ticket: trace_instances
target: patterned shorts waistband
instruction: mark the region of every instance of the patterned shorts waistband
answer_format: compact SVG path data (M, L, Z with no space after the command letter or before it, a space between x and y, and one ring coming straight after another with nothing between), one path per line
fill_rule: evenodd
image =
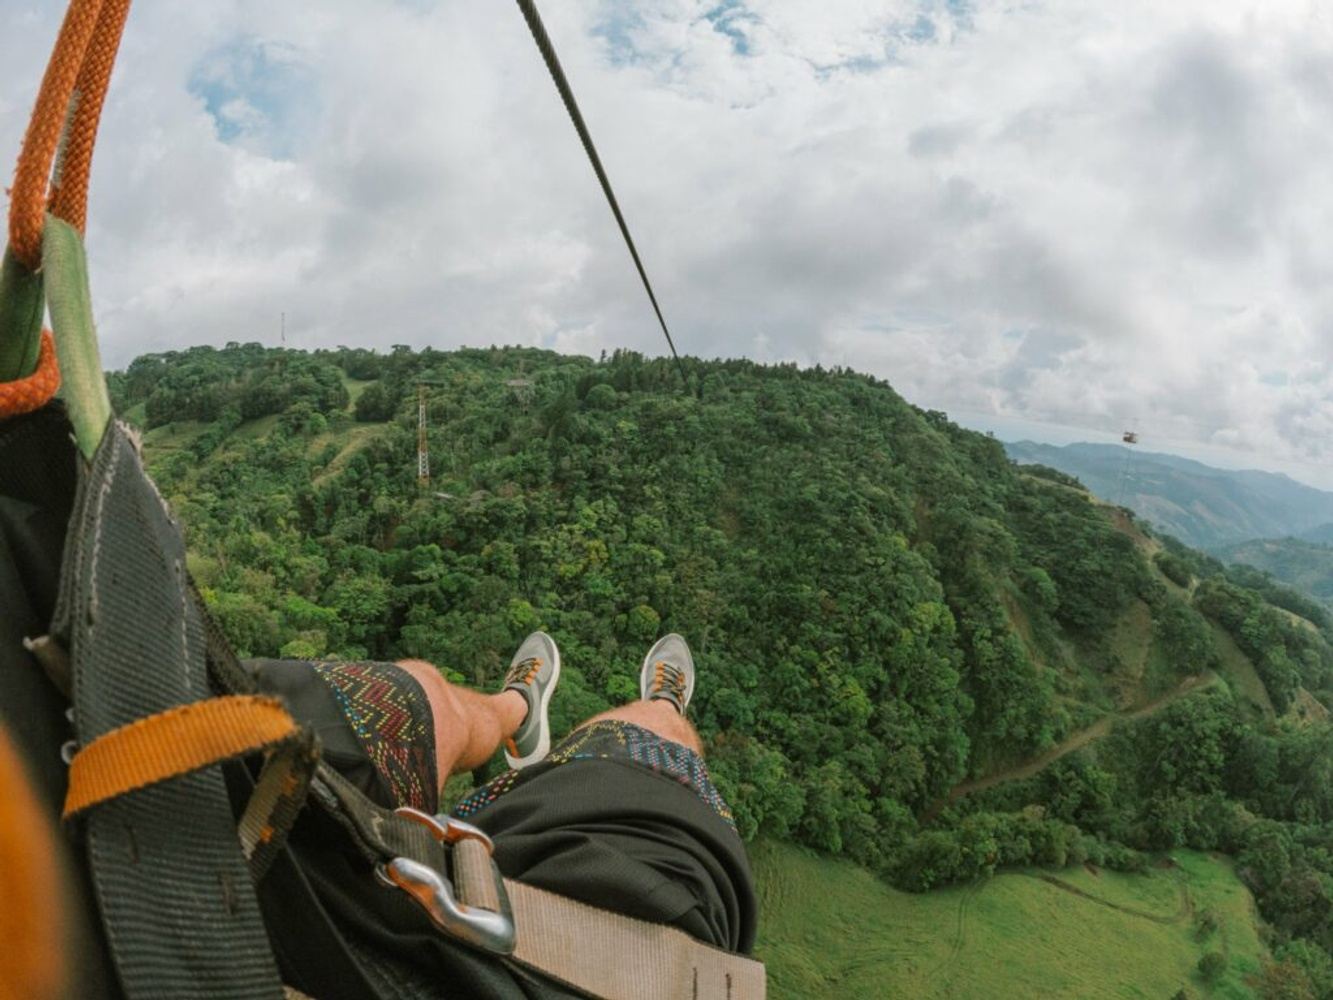
M500 775L464 799L454 810L454 815L465 820L495 801L522 781L526 781L553 767L579 760L596 759L627 760L672 778L691 789L711 808L734 829L735 825L731 810L713 783L703 758L690 748L666 739L642 727L620 720L602 720L576 730L564 738L544 760L521 772L512 770Z

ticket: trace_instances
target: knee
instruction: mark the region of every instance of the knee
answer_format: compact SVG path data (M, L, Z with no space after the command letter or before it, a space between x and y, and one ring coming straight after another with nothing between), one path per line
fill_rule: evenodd
M664 738L685 746L702 755L703 749L701 741L696 729L686 718L682 716L666 701L644 702L653 713L650 728Z
M702 742L697 731L692 724L683 718L679 718L679 734L674 740L689 748L702 757L704 753Z
M441 705L449 702L449 686L435 666L427 661L416 659L397 660L397 666L410 675L423 690L433 709L438 711Z

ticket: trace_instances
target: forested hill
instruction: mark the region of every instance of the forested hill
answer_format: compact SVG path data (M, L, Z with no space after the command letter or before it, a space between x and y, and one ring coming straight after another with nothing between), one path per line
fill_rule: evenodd
M695 711L715 773L747 838L760 832L851 858L904 887L921 890L1016 865L1088 862L1133 870L1149 853L1183 845L1232 853L1274 929L1274 953L1291 976L1333 989L1328 949L1333 943L1333 749L1326 709L1333 691L1333 655L1322 626L1274 606L1186 548L1161 543L1055 471L1014 467L998 442L906 404L887 384L853 372L686 359L687 386L670 362L622 352L597 361L530 350L284 352L239 345L142 358L108 379L119 410L144 427L148 464L187 528L193 573L235 647L249 655L429 658L456 679L493 688L521 636L542 626L560 641L566 670L551 709L558 729L636 694L637 665L648 642L667 629L689 637L700 665ZM416 484L416 380L429 378L431 485Z
M1117 445L1082 443L1059 447L1024 441L1005 445L1010 457L1019 462L1046 465L1076 477L1100 497L1130 509L1150 523L1191 545L1208 548L1256 539L1304 535L1333 523L1333 494L1312 488L1283 475L1255 470L1223 470L1177 456L1142 451Z
M1326 604L1333 603L1333 545L1286 537L1275 539L1257 539L1221 547L1213 550L1214 555L1230 565L1237 563L1256 568Z

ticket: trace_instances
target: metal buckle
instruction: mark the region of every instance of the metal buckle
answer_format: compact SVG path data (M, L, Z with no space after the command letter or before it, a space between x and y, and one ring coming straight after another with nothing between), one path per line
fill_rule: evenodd
M402 889L422 907L440 929L463 942L494 954L509 955L514 951L516 934L507 892L498 871L492 866L500 909L495 911L465 904L457 900L452 883L428 866L408 858L400 857L376 868L377 875L383 883ZM411 807L399 807L395 814L427 826L440 843L448 845L467 839L479 840L490 855L493 851L493 843L487 835L476 827L444 815L435 818Z

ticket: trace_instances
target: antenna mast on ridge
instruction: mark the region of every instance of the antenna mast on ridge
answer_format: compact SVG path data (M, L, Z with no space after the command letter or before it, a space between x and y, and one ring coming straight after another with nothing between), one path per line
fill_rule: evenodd
M430 476L427 430L427 385L423 382L418 382L418 484L423 490L429 486Z

